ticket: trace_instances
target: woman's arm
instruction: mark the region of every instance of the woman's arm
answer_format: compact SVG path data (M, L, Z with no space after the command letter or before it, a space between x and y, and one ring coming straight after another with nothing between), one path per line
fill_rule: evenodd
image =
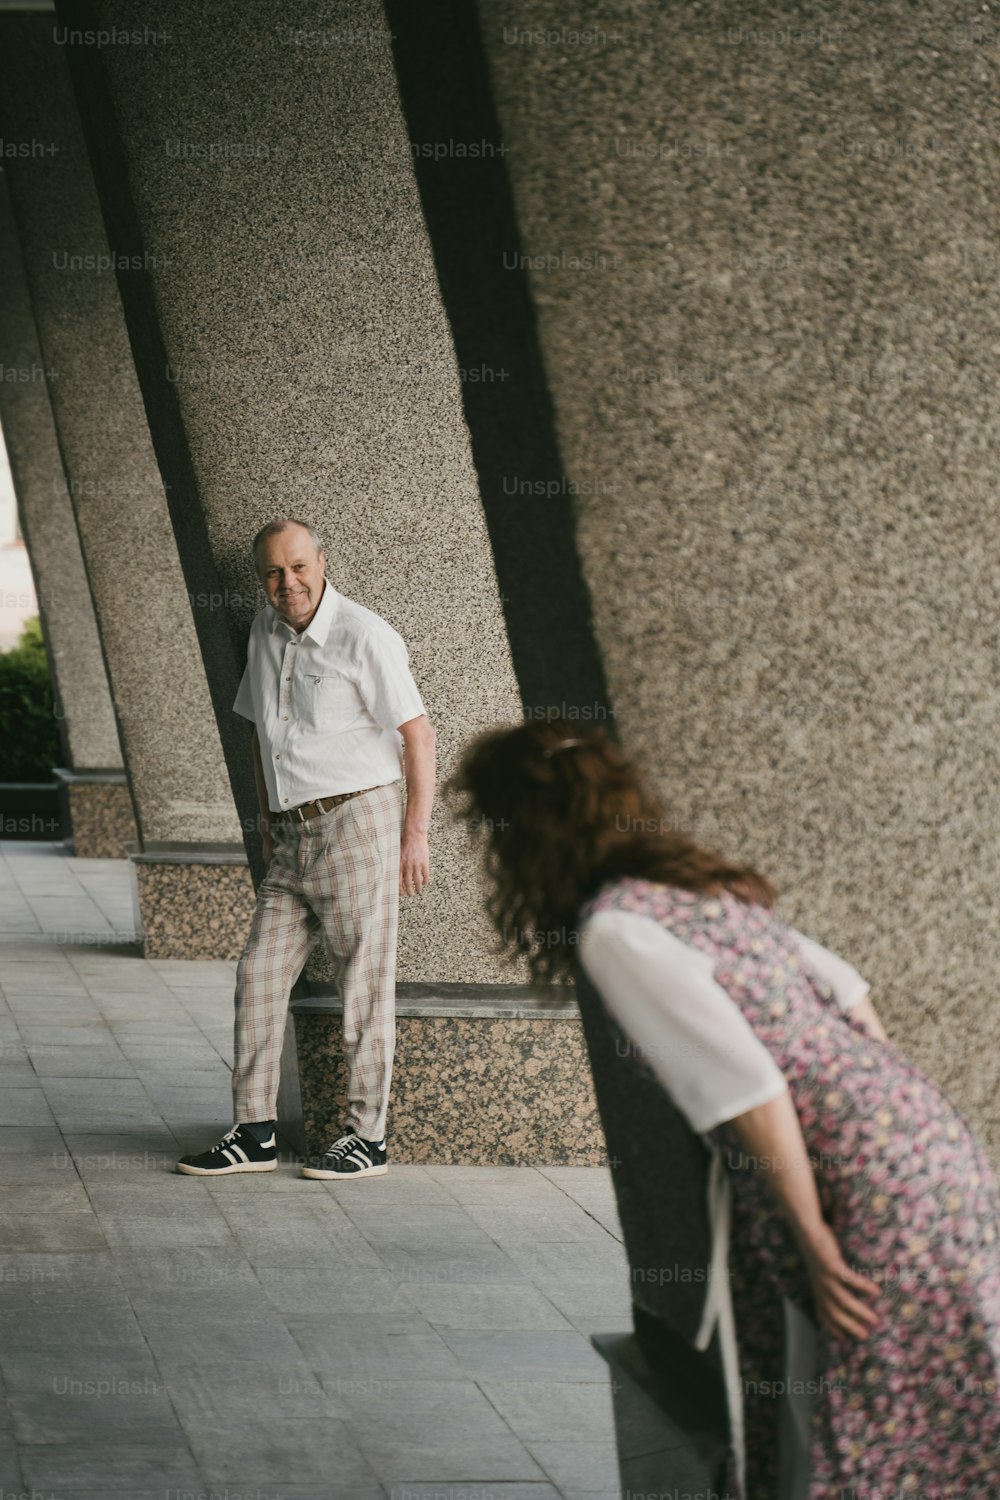
M889 1038L869 996L863 998L850 1009L851 1016L862 1023L871 1036L883 1042L888 1042Z
M769 1173L769 1184L789 1220L806 1262L820 1319L831 1332L865 1337L874 1317L860 1298L878 1291L877 1285L849 1271L832 1232L823 1219L817 1189L797 1114L782 1073L731 998L712 977L713 961L645 915L610 909L593 915L583 928L579 960L628 1038L647 1061L694 1132L702 1133L731 1120L748 1155L759 1159L753 1165Z
M844 1261L835 1234L823 1218L816 1182L791 1094L785 1093L732 1119L749 1159L746 1165L766 1173L770 1187L788 1221L805 1260L821 1325L834 1335L864 1339L879 1323L878 1317L863 1299L879 1295L879 1285L854 1271Z
M788 928L790 933L807 968L831 986L839 1007L860 1021L872 1036L882 1041L888 1041L888 1037L870 998L870 987L857 970L840 956L793 928Z

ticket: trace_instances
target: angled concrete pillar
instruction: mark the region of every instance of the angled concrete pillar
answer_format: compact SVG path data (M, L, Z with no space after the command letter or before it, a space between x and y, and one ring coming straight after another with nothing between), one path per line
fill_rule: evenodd
M645 754L680 823L705 842L759 863L786 892L783 914L850 958L869 977L895 1037L959 1098L997 1152L998 1055L991 1043L996 893L1000 879L1000 684L996 632L996 583L1000 545L995 458L1000 428L993 387L1000 330L1000 184L982 165L996 149L1000 59L990 18L918 17L900 3L871 10L853 0L822 24L791 23L710 0L697 8L616 1L575 27L554 4L479 2L480 74L490 80L521 241L493 247L529 283L606 671L625 745ZM458 3L434 7L424 44L456 78L474 71L453 52Z
M439 290L383 8L371 0L286 5L277 21L268 0L252 0L221 22L197 0L182 0L140 46L97 48L73 35L145 27L147 15L131 0L58 9L112 242L140 268L119 276L133 349L186 568L202 535L208 538L239 645L260 602L247 550L255 528L276 514L302 514L325 538L334 585L387 618L401 632L438 737L443 774L472 732L523 713L463 406L463 382ZM556 1033L550 1026L530 1067L522 1062L535 1031L495 991L523 978L496 958L466 837L439 805L431 832L434 882L420 900L402 903L399 1012L426 1021L426 1044L446 1005L456 1020L460 1071L476 1077L477 1051L498 1016L519 1034L509 1051L511 1070L540 1073L553 1062ZM441 1072L442 1088L430 1095L437 1131L407 1133L407 1150L428 1160L450 1134L456 1151L474 1151L480 1119L457 1103ZM309 964L311 1019L303 1019L300 1048L324 1057L339 1025L335 1009L317 1023L332 977L318 957ZM569 1088L561 1105L517 1105L518 1130L564 1114L557 1151L592 1150L592 1140ZM303 1081L321 1074L323 1102L305 1100L306 1118L336 1113L334 1079L323 1066L302 1069ZM230 771L237 778L250 763L246 731ZM208 674L232 690L228 669L206 656ZM420 1043L413 1048L415 1085L427 1072ZM470 376L500 384L503 370Z
M59 719L66 764L55 773L64 790L63 822L77 856L121 857L137 832L122 760L119 737L87 579L48 396L47 378L58 378L54 370L46 371L38 342L5 182L0 181L0 357L5 369L0 386L0 420L8 452L21 523L30 558L53 678L53 712Z
M239 952L249 916L251 891L241 834L201 660L188 597L131 355L109 248L53 14L2 14L0 20L3 81L0 126L5 140L25 149L4 155L13 214L18 233L66 478L75 514L121 737L137 823L136 875L147 954L231 955Z
M247 550L254 529L276 513L303 512L325 538L336 587L388 617L410 646L412 666L438 731L443 770L471 731L520 716L520 705L461 403L461 380L435 279L382 8L372 0L314 6L298 0L276 20L267 0L253 0L221 23L196 0L179 0L164 26L130 49L74 43L74 33L145 25L139 4L110 2L58 9L112 241L141 267L120 277L136 361L175 521L201 511L238 640L261 602ZM404 905L400 974L406 980L491 981L509 977L493 956L461 832L439 810L433 832L437 879L425 900ZM197 537L178 532L182 561Z

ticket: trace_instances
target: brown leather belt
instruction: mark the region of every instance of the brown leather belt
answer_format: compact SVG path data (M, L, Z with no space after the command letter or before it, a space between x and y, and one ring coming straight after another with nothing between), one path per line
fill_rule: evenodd
M283 811L278 814L279 818L293 822L302 822L328 812L343 802L376 788L366 788L317 799Z

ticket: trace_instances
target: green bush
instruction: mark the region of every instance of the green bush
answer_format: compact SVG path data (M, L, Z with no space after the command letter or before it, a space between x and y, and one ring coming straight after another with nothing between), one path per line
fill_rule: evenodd
M0 654L0 782L49 782L53 766L63 764L63 751L54 706L54 697L40 621L35 617L26 621L17 646Z

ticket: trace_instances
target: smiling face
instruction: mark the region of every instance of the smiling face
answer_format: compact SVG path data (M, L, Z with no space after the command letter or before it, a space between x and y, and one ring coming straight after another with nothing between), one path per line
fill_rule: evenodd
M316 551L307 529L291 523L285 530L266 537L260 544L257 559L257 571L270 603L280 618L298 632L309 624L319 605L324 587L325 553Z

